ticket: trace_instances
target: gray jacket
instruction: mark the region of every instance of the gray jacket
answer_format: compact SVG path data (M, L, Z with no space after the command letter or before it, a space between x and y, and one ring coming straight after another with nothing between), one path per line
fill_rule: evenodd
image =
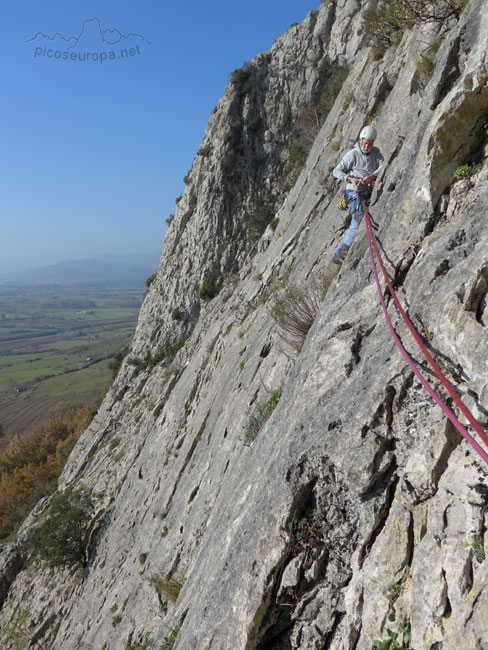
M384 164L384 159L380 151L377 147L373 146L367 154L362 152L359 140L355 145L353 149L346 153L333 171L333 175L340 180L345 181L350 176L362 178L371 174L378 175ZM347 182L346 189L355 189L353 184Z

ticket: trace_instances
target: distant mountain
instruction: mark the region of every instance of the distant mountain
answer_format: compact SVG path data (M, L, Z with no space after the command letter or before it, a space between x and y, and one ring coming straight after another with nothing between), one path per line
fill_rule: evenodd
M148 276L157 271L157 264L150 265L149 258L140 266L116 256L107 256L81 260L70 260L47 266L42 267L17 275L13 280L25 284L59 284L64 286L81 285L110 285L114 286L125 285L139 285L143 287Z

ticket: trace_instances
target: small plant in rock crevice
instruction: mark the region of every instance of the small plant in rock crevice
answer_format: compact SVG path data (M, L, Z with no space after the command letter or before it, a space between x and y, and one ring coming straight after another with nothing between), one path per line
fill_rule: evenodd
M483 545L483 540L482 535L478 534L473 536L471 541L471 545L473 552L473 554L478 563L482 563L485 559L485 553Z
M389 590L389 596L391 601L393 602L397 600L401 593L403 589L403 586L401 582L395 582L390 585Z
M181 624L180 623L175 626L171 632L166 638L162 645L160 646L160 650L171 650L173 647L179 632L181 628Z
M245 444L250 445L255 439L260 431L275 409L281 397L281 391L273 391L269 399L259 404L254 415L251 416L245 435Z
M478 165L474 165L464 164L457 167L453 174L454 178L459 181L479 172L482 168Z
M375 640L370 650L411 650L410 642L411 638L411 626L408 619L404 619L402 623L401 623L397 632L392 631L389 627L386 631L386 637L382 640ZM401 642L399 637L401 633Z
M133 642L126 646L126 650L149 650L153 644L153 640L149 633L146 633L142 640L137 642Z
M175 603L184 584L185 580L182 576L178 575L172 576L168 574L164 576L155 575L151 577L151 582L154 586L159 597L165 597L170 603Z
M456 180L460 180L470 175L470 169L471 171L470 165L466 164L460 166L459 165L453 173L453 175Z
M303 552L305 555L304 565L310 565L317 554L329 548L329 543L326 537L329 530L329 525L322 517L319 512L315 510L311 514L296 521L291 522L289 531L290 537L290 548L292 556L295 557Z

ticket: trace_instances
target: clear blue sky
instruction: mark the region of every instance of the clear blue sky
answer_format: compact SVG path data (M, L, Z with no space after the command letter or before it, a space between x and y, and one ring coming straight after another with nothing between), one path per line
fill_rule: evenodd
M319 7L319 0L254 0L201 2L196 0L97 0L2 0L0 7L0 189L0 280L10 269L24 269L68 259L82 259L101 254L150 254L157 259L161 251L166 217L174 211L175 199L184 189L183 181L201 142L209 116L226 88L229 73L268 48L294 22L301 22L310 10ZM79 41L61 40L81 35ZM79 60L88 52L90 60Z

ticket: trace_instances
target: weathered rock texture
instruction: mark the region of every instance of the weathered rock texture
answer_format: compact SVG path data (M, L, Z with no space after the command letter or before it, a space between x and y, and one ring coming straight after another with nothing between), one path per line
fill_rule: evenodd
M75 448L59 486L87 487L96 500L88 569L49 570L20 544L46 512L48 502L41 502L19 535L19 543L5 547L0 628L2 649L37 642L53 650L161 648L174 629L174 650L368 650L389 632L411 629L410 647L418 650L488 649L487 525L488 469L449 423L405 365L386 328L373 281L364 228L323 300L300 354L292 356L269 312L278 286L297 287L306 295L317 278L331 277L330 260L344 216L336 208L337 186L330 173L339 156L350 147L363 123L376 122L387 165L376 186L371 209L382 254L402 300L435 357L477 418L488 424L488 232L486 218L488 167L478 135L488 120L487 3L477 0L442 39L432 77L422 77L417 65L423 49L439 38L434 30L411 30L379 60L361 41L363 1L326 2L251 63L252 91L230 84L213 117L166 236L158 275L146 297L132 348L100 411ZM300 111L317 99L319 64L326 54L351 70L293 188L286 189L286 153ZM268 228L257 244L250 246L244 216L258 194L268 190L279 204L277 230ZM279 389L281 400L252 443L246 431L259 406ZM390 312L398 333L435 388L439 388L391 303ZM199 300L200 285L208 277L216 279L221 291L210 301ZM453 170L477 159L480 172L454 184ZM179 341L170 358L159 353ZM175 307L182 311L180 320L171 319Z

